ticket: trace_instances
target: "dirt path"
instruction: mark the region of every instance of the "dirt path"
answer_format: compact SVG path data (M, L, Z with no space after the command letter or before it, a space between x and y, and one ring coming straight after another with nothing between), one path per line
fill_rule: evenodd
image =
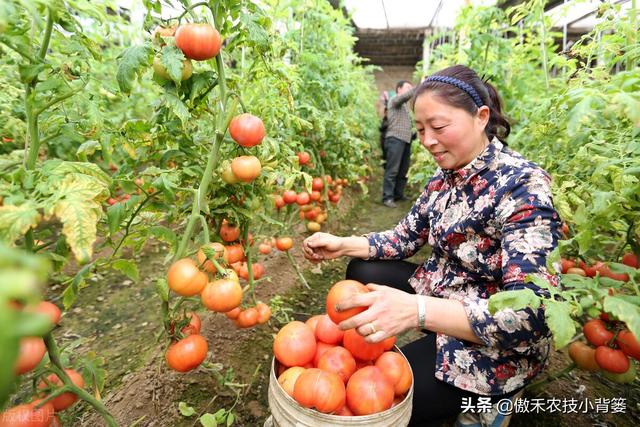
M155 336L160 330L160 301L154 294L153 278L166 268L163 264L166 249L159 245L146 248L141 259L141 283L134 284L115 274L97 278L95 285L83 290L76 309L64 316L61 339L77 348L78 353L87 354L85 349L89 348L104 360L109 375L106 380L105 402L121 426L196 426L198 415L225 410L233 411L237 418L235 426L261 426L268 414L267 389L273 336L280 326L291 319L303 319L324 311L324 300L329 287L343 276L348 259L337 260L315 267L305 261L297 249L293 253L312 289L304 290L299 284L294 270L282 253L270 255L264 261L270 279L257 288L258 299L266 301L280 295L281 306L291 309L278 312L268 325L248 330L238 330L222 315L203 313L203 334L209 343L209 365L186 374L179 374L167 369L164 363L161 343L157 343ZM538 395L529 398L556 398L595 399L599 397L627 397L627 414L517 414L512 421L512 426L565 426L600 425L632 426L640 425L638 414L638 388L630 386L613 386L583 374L576 374L550 384ZM379 203L380 183L378 179L370 184L370 194L362 200L358 190L350 190L345 201L329 220L329 231L342 236L390 228L410 208L411 202L404 202L396 209L389 209ZM102 421L80 404L72 413L65 416L64 425L100 427ZM557 351L552 358L550 371L560 371L567 363L567 357ZM179 409L180 402L193 409L194 415L182 415ZM296 243L296 248L307 234L301 228ZM410 341L416 335L408 334L400 338L399 343ZM417 196L419 189L415 188L412 195ZM423 259L424 253L416 256Z

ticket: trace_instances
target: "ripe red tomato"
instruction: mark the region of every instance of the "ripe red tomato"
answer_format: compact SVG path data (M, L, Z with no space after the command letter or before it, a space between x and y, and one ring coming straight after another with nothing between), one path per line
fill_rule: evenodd
M233 320L237 319L242 310L240 307L237 307L225 313L226 317Z
M331 413L337 411L345 404L346 396L344 383L337 374L330 372L326 372L316 368L310 368L301 373L296 380L294 388L294 398L301 406L309 408L314 408L320 412L325 413Z
M624 330L619 332L616 339L616 343L625 354L636 359L636 360L640 360L640 344L633 334L628 330Z
M167 363L170 368L180 372L186 372L196 368L204 361L207 355L208 347L207 341L200 335L195 334L182 339L170 345L165 355Z
M384 411L388 409L392 406L394 398L394 386L381 369L375 366L368 366L360 369L353 374L349 380L346 388L347 404L350 410L356 415L368 415Z
M244 182L251 182L259 176L261 172L261 164L258 158L254 156L240 156L233 159L231 163L231 167L232 171L236 177L240 180Z
M384 350L386 351L390 351L392 349L396 342L396 336L392 336L382 341Z
M219 234L223 241L228 242L233 242L237 240L240 236L241 231L239 227L235 225L230 225L226 219L224 219L221 225L220 229Z
M212 26L208 24L186 24L180 26L175 33L175 42L177 47L182 50L186 58L200 61L209 59L214 57L219 53L221 46L221 40L219 32Z
M50 318L53 325L57 325L61 318L61 310L54 304L48 301L41 301L35 306L26 306L24 310L28 312L35 312L46 315Z
M242 288L238 282L231 279L223 278L207 284L201 294L201 299L204 306L213 311L218 312L227 312L241 305L243 293Z
M167 279L169 288L179 295L184 296L192 296L201 292L206 284L208 280L207 274L200 271L192 259L188 258L183 258L172 264L167 273Z
M330 344L337 344L341 343L344 335L344 331L339 328L337 324L336 324L330 319L328 315L322 315L318 321L315 330L315 335L318 341L321 341Z
M318 367L318 364L320 359L325 352L332 348L336 347L336 345L334 344L329 344L319 341L317 341L316 352L313 359L312 363L313 367Z
M382 342L374 343L369 343L365 341L363 336L362 336L354 329L350 329L345 332L343 340L343 346L353 354L353 356L360 360L371 361L376 360L384 351L384 345Z
M322 178L318 177L316 177L312 179L312 190L315 191L320 191L322 190L324 186L324 182Z
M568 224L563 222L562 224L561 231L564 237L567 238L569 237L570 230Z
M306 369L306 368L296 366L294 367L288 368L282 373L278 376L278 382L283 389L289 396L294 397L294 387L296 382L298 378Z
M236 320L236 325L241 328L250 328L254 326L258 323L259 317L259 313L257 309L253 307L250 307L245 310L241 311Z
M286 205L286 204L283 197L279 195L275 195L274 198L274 202L276 209L280 209Z
M326 304L326 311L333 322L337 324L355 315L364 311L367 307L357 307L339 312L335 309L336 305L355 294L369 292L369 289L361 283L353 280L343 280L334 284L327 295Z
M230 264L238 263L239 262L244 261L245 258L243 246L239 244L232 245L226 246L227 257L226 261Z
M216 273L217 271L215 267L211 261L207 259L207 257L202 249L198 249L197 255L198 265L205 269L208 273ZM225 258L225 248L222 244L217 242L212 242L214 243L209 243L203 246L208 248L214 253L213 258L216 259ZM229 233L226 230L225 233ZM222 235L222 228L221 233Z
M315 190L310 193L310 200L314 201L318 201L320 200L322 196L320 192Z
M285 190L282 196L283 200L286 204L291 204L297 201L297 194L295 191L291 190Z
M341 197L341 194L339 193L331 195L329 197L330 202L336 204L338 203Z
M313 330L315 336L315 334L316 328L319 321L323 316L324 315L314 315L306 320L305 323L306 324Z
M270 318L271 316L271 311L270 306L262 302L257 302L255 307L258 312L258 322L259 324L263 324L267 322Z
M16 362L15 372L18 376L32 370L40 363L46 352L46 347L42 338L40 337L24 337L20 339L20 344L18 358Z
M633 253L625 253L622 258L621 263L626 265L630 267L637 268L640 266L640 263L637 255Z
M258 248L259 252L264 255L271 253L272 249L272 248L271 244L267 243L261 243Z
M276 248L281 251L286 251L290 249L293 245L293 240L289 237L281 237L276 239Z
M229 132L232 138L240 145L244 147L252 147L261 143L266 133L264 125L261 119L253 115L246 113L237 116L232 119L229 125Z
M375 364L390 380L394 387L394 392L396 396L402 395L408 391L411 386L412 380L412 371L406 359L399 353L391 351L387 351L380 356L376 361Z
M592 319L583 324L583 332L586 338L592 345L596 346L600 346L607 345L609 341L613 338L613 332L607 330L605 323L599 319Z
M595 349L590 347L586 344L582 342L574 341L569 346L569 350L568 350L570 358L575 362L578 367L584 370L589 371L597 371L600 369L595 359Z
M0 414L0 426L5 427L49 427L54 415L54 409L51 402L47 402L38 409L35 408L40 400L37 400L30 403L16 406Z
M327 349L320 357L316 367L324 371L336 373L346 385L351 376L356 370L356 361L350 352L341 346L337 346Z
M297 204L301 206L303 205L307 205L310 201L310 197L309 193L305 192L300 192L302 193L297 194L296 201Z
M561 259L561 273L566 274L568 270L569 269L575 267L576 264L575 261L569 260L562 258Z
M595 359L599 367L607 371L620 374L628 371L630 364L628 357L620 350L614 349L603 345L596 348L595 353Z
M299 152L295 155L297 155L299 162L300 165L304 165L308 163L309 163L311 157L309 153L305 152Z
M50 401L53 405L56 412L64 410L73 405L77 401L78 397L77 395L71 392L65 392ZM72 369L65 369L65 372L69 377L74 385L80 388L84 388L84 380L81 374ZM62 386L63 383L56 374L51 374L47 376L47 381L54 386ZM44 380L38 384L38 389L43 389L48 386Z
M316 352L316 339L310 327L299 321L292 321L280 329L274 340L273 350L276 358L279 362L286 366L303 366L313 360Z

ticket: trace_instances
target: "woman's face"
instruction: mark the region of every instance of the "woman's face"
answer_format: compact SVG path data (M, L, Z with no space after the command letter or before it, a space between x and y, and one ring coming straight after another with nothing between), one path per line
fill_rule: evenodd
M438 96L434 96L432 92L428 91L423 93L416 99L414 107L416 126L421 144L430 152L440 168L456 170L465 166L475 159L482 152L489 142L484 130L488 121L490 113L488 106L481 106L474 116L462 109L454 107L442 101Z

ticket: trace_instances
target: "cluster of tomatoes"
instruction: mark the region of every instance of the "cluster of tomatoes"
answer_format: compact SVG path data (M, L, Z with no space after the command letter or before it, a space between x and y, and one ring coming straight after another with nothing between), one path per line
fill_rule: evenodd
M249 280L249 264L245 262L245 244L253 245L253 240L250 234L247 242L240 242L240 228L224 220L220 228L219 236L226 244L215 242L204 245L197 252L197 263L189 257L180 259L172 264L167 273L167 282L170 289L177 294L184 297L191 297L199 295L203 306L212 311L225 314L238 328L248 328L265 323L271 318L271 309L266 303L258 302L253 306L241 309L244 291L239 278ZM201 323L200 317L195 313L191 312L170 321L171 326L169 332L173 339L165 355L168 366L179 372L186 372L196 368L205 360L208 349L207 341L200 335ZM294 245L291 237L280 237L259 244L259 252L266 255L272 251L272 245L281 251L287 251ZM260 262L253 262L251 268L254 280L260 279L265 274L265 268ZM176 328L181 333L175 334Z
M273 349L277 364L278 382L285 392L303 407L315 409L320 412L344 416L370 415L387 410L404 399L412 384L412 370L402 354L393 350L396 338L392 337L378 343L367 343L355 328L343 332L337 324L364 310L364 307L339 312L335 311L335 303L350 295L369 291L363 284L350 280L343 280L333 285L327 297L327 314L313 316L305 322L293 321L284 326L275 337Z
M625 282L629 281L629 275L626 273L616 273L612 272L607 264L601 261L597 261L590 265L581 260L576 263L574 260L562 258L561 261L561 272L564 274L574 274L592 278L598 274L602 277L607 277L614 280ZM638 255L628 252L623 255L621 262L623 264L633 268L638 268L640 264L639 262Z
M49 427L62 426L56 413L71 407L77 401L78 396L71 392L64 392L45 402L47 394L64 385L57 375L52 373L37 383L37 388L42 391L37 398L29 403L18 405L0 414L0 426L25 427ZM47 350L43 338L39 337L23 337L20 341L18 358L15 367L15 375L22 375L30 372L38 366L44 357ZM36 305L22 307L19 303L14 305L15 309L44 314L50 318L52 328L59 323L61 316L61 311L56 305L47 301L43 301ZM66 374L70 378L74 385L80 388L84 388L84 380L81 374L72 369L65 369Z
M274 197L274 202L276 209L280 210L286 206L295 204L299 206L299 216L300 220L307 220L306 227L309 232L316 232L321 230L321 225L328 219L328 213L325 207L325 197L323 193L326 182L327 188L327 200L336 205L340 200L342 196L342 191L344 187L348 186L348 180L340 178L334 179L327 174L324 178L315 176L312 180L311 193L304 190L298 193L293 190L285 190L281 195L277 193Z
M604 376L616 382L625 383L634 381L636 376L636 369L634 363L631 359L640 360L640 344L634 335L627 329L622 327L620 322L610 320L608 314L603 314L600 319L592 319L583 324L583 333L588 342L592 347L583 342L575 341L569 345L569 355L579 368L589 371L601 371Z

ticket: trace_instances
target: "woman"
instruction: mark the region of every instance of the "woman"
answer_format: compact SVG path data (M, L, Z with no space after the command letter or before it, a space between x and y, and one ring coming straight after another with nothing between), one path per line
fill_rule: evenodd
M394 229L364 236L340 237L318 232L304 241L305 256L313 262L347 255L355 258L347 268L347 278L369 284L371 292L340 302L338 310L367 305L367 310L341 323L341 329L355 328L372 343L412 328L425 329L430 333L402 348L414 371L414 399L411 425L436 425L461 411L462 401L487 402L486 395L493 403L517 393L543 369L550 350L550 333L544 322L544 309L502 310L490 315L488 304L489 295L499 291L530 289L540 296L546 293L527 279L528 274L538 275L557 285L557 279L546 270L546 258L557 245L561 223L552 203L549 176L536 165L506 147L510 126L502 114L500 98L492 85L482 81L474 71L460 64L436 73L422 82L414 96L415 121L421 144L431 153L439 168L409 212ZM420 266L401 260L410 257L426 244L432 247L431 257Z

